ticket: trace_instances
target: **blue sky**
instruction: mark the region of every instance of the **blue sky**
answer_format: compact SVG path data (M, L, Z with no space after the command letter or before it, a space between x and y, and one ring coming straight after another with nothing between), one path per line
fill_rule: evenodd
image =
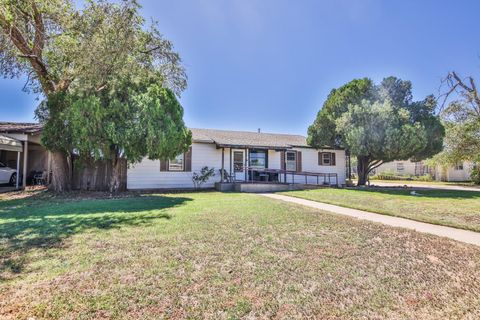
M182 94L181 101L185 111L185 122L192 127L249 130L260 128L265 132L279 132L305 134L331 89L340 86L354 78L366 76L378 81L387 76L393 75L413 81L414 97L420 100L429 93L437 94L441 79L451 70L480 78L480 18L480 1L417 1L333 0L329 1L309 0L139 0L143 6L142 13L146 18L157 20L165 37L171 40L182 57L189 77L188 89ZM0 120L33 121L33 111L38 103L34 96L21 92L25 80L0 80Z

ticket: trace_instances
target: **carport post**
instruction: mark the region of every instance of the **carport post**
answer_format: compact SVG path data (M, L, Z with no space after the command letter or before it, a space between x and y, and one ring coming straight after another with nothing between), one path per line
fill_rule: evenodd
M19 150L17 153L17 158L16 175L16 188L18 191L19 187L19 181L20 165L20 156L21 152Z
M22 184L22 188L25 189L26 187L27 175L27 171L28 153L28 140L24 141L24 148L23 171ZM17 178L18 180L18 177Z

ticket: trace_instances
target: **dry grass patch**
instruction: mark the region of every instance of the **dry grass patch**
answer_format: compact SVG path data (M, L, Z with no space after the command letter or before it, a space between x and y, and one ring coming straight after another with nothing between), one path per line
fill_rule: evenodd
M57 319L134 318L212 319L271 318L277 319L308 318L477 318L480 314L480 249L449 240L333 215L253 195L210 193L184 193L168 195L151 195L122 199L71 201L50 199L23 203L17 199L14 206L6 200L0 204L1 265L0 304L0 318L53 318Z

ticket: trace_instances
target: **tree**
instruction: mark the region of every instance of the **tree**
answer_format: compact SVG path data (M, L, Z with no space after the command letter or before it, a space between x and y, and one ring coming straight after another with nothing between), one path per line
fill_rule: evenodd
M154 78L160 86L171 89L175 94L179 94L186 86L186 76L178 55L173 51L171 42L165 40L154 25L147 29L144 20L138 13L139 6L135 0L125 0L117 4L101 0L88 2L83 10L77 10L69 0L0 0L0 73L7 77L27 76L26 90L36 93L47 100L41 104L36 113L39 120L45 124L43 144L53 153L53 174L52 185L54 190L61 191L68 190L70 186L71 159L75 138L70 135L74 133L64 121L69 111L70 101L82 96L109 96L104 92L111 91L118 79L127 78L133 81L140 78ZM184 131L184 126L178 126L178 132Z
M480 96L474 78L470 76L463 78L455 72L450 72L443 81L445 90L443 96L441 117L446 129L446 133L443 152L433 158L431 163L445 166L454 164L465 161L480 162ZM472 178L475 181L480 181L479 170L474 170Z
M352 154L357 156L358 165L357 166L359 178L358 185L364 185L368 175L371 171L382 163L399 159L407 159L416 153L422 150L427 140L426 132L423 126L419 122L413 123L409 121L410 113L404 109L400 109L396 110L392 103L388 100L382 103L363 100L359 105L350 105L347 111L336 120L337 132L342 135L345 143Z
M379 85L375 85L370 79L356 79L338 89L332 90L314 122L309 128L308 143L314 147L321 148L326 146L340 148L346 148L352 155L357 157L358 184L362 186L366 183L369 173L384 162L413 158L419 160L429 157L441 151L444 130L438 118L434 113L436 104L434 99L431 95L422 101L412 102L411 83L394 77L384 79Z
M136 83L124 79L119 83L111 86L110 90L101 91L95 95L63 95L64 103L70 107L62 113L62 124L67 126L70 139L62 139L57 147L73 149L80 164L87 164L98 161L107 162L110 166L112 174L109 178L108 188L110 192L120 191L126 187L121 179L124 159L129 164L135 163L146 157L153 159L170 159L187 150L191 143L191 133L185 126L183 119L183 109L171 90L164 88L154 81L142 80ZM57 127L50 122L44 127L47 133Z

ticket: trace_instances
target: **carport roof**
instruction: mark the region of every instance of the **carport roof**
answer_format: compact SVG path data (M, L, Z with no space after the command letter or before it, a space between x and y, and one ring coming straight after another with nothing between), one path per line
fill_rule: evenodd
M22 134L31 133L36 133L41 131L43 127L42 124L36 123L32 123L10 122L1 122L0 120L0 132L5 133L24 133Z
M22 151L22 144L20 141L10 137L4 135L0 135L0 150L2 150L20 152Z

